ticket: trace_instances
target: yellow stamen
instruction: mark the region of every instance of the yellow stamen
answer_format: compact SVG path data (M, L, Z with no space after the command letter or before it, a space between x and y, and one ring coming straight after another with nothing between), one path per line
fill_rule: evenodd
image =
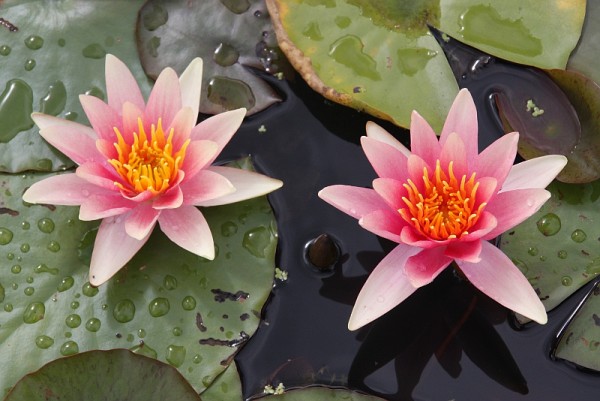
M125 182L114 182L118 188L129 195L133 196L146 191L150 191L155 195L165 192L175 180L182 165L185 157L187 147L190 142L189 138L174 154L173 143L174 129L171 129L166 140L161 121L159 118L157 125L152 124L149 139L146 133L141 118L138 118L138 133L133 133L133 144L127 144L119 130L114 128L117 139L114 145L119 158L108 160Z
M486 205L485 201L476 206L476 197L479 183L474 172L468 179L465 174L458 180L453 171L453 162L450 162L446 171L442 169L440 161L437 160L435 169L430 176L426 166L423 170L423 193L421 193L418 186L410 179L403 185L407 192L407 196L402 198L407 207L397 210L402 217L424 235L430 239L437 240L455 239L468 234L470 229L476 224Z

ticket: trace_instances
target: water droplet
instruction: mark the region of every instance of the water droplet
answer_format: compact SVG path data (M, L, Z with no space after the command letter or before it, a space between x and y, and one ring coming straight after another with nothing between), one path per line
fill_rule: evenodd
M186 354L186 350L183 346L169 345L166 352L166 359L172 366L176 367L180 367L183 363L185 359Z
M101 45L97 43L93 43L85 47L82 51L82 55L87 58L96 59L101 59L105 57L106 55L106 51Z
M128 299L124 299L115 305L113 312L113 316L115 320L121 323L125 323L130 321L134 319L135 313L135 307L134 302Z
M11 272L14 274L18 274L20 273L22 269L20 265L13 265L11 268Z
M43 46L44 42L43 38L39 36L35 35L31 35L24 40L26 47L32 50L37 50L41 48Z
M19 132L27 130L33 127L34 123L30 116L33 111L33 92L30 86L22 80L18 79L14 79L7 82L5 89L0 96L0 121L4 122L0 135L0 142L6 143L13 139Z
M62 81L56 81L50 85L48 89L48 93L44 97L40 99L40 112L56 116L63 111L66 105L67 98L67 94L65 86Z
M34 294L35 290L33 287L27 287L24 289L24 293L26 296L30 296Z
M226 67L230 66L234 64L238 61L239 56L239 52L232 46L228 44L224 43L220 43L215 50L213 54L213 58L215 62L221 66Z
M157 357L157 352L145 343L141 342L140 344L130 348L129 350L137 354L143 355L152 358L156 359Z
M250 4L249 0L220 0L222 4L226 7L232 12L236 14L241 14L245 12L250 8Z
M164 8L159 5L155 3L150 10L149 7L144 7L145 12L143 13L142 18L143 26L149 31L153 31L163 25L167 23L168 19L168 12Z
M350 25L352 21L349 17L343 16L336 16L334 21L337 26L342 29L346 28Z
M1 283L0 285L0 303L3 302L4 302L5 297L5 293L6 293L5 289L2 285Z
M41 335L37 337L36 338L35 342L37 347L41 349L47 349L52 346L54 343L54 339L46 335Z
M175 336L181 336L182 334L182 329L179 327L174 327L172 331L172 334Z
M81 317L76 314L72 314L67 316L65 320L65 324L70 328L76 328L80 326L81 324Z
M10 303L6 303L4 306L4 310L7 312L11 312L13 309L13 305Z
M0 45L0 55L4 56L8 56L11 52L11 47L6 45L2 45L1 47Z
M564 286L568 286L572 285L573 280L572 279L570 276L563 276L561 279L561 284Z
M538 248L536 247L529 247L528 250L528 254L532 256L536 256L538 253Z
M34 282L34 278L31 276L29 276L26 278L26 282L30 284Z
M149 312L151 316L156 317L164 316L168 313L170 309L170 305L168 299L159 297L151 301L149 305Z
M256 101L255 97L249 85L242 81L223 76L216 76L209 81L207 92L207 97L210 102L219 105L228 110L231 110L243 107L250 109L255 105Z
M548 213L540 218L537 222L537 227L540 232L545 236L551 236L556 234L560 231L561 227L561 220L556 214L552 213Z
M221 226L221 234L225 237L230 237L236 234L238 230L238 228L237 224L231 221L226 221L228 222L224 222Z
M2 227L0 227L0 245L5 245L9 244L12 240L13 236L13 232L6 228Z
M91 318L86 322L85 327L86 329L91 332L98 332L101 327L101 322L99 319L95 318Z
M45 312L45 307L43 303L39 302L33 302L28 305L25 309L23 315L23 319L24 323L31 324L35 323L39 321L44 318Z
M57 275L59 271L58 270L57 268L51 268L49 267L45 264L40 264L34 268L34 273L40 274L41 273L49 273L53 275Z
M564 250L559 250L557 254L557 256L561 259L566 259L568 255L566 251Z
M88 297L92 297L98 294L99 293L99 289L98 288L93 286L88 282L86 282L82 287L82 294Z
M385 298L382 296L378 296L377 299L377 303L383 303L385 302Z
M30 223L26 221L23 221L21 224L21 228L24 230L29 230L30 228Z
M201 355L197 354L193 357L193 362L194 364L198 364L202 362L203 358Z
M328 54L338 63L352 70L357 75L375 81L381 80L381 77L377 70L377 65L374 59L369 55L364 52L364 45L359 37L352 35L345 35L334 42L331 46Z
M429 61L435 57L438 53L435 51L425 48L405 48L397 51L397 66L400 72L408 76L413 76L420 71L424 71Z
M11 287L13 290L17 290L18 288L18 284L16 283L12 283Z
M56 241L52 241L47 245L47 249L52 252L58 252L60 249L60 244Z
M571 239L575 242L580 243L584 242L587 238L587 237L586 233L582 230L581 229L577 229L573 231L571 235Z
M64 335L66 338L70 338L72 337L72 333L70 332L65 332Z
M129 333L126 338L126 341L129 342L133 342L134 338L134 335L130 333Z
M177 288L177 280L174 276L170 275L166 275L163 281L163 283L164 287L168 290L173 290Z
M48 218L43 218L39 220L37 224L40 231L44 233L50 233L54 231L55 225L52 219Z
M64 114L64 118L70 121L74 121L77 119L78 115L78 113L77 112L69 111Z
M140 338L144 338L146 335L146 331L143 329L139 329L138 332L138 337Z
M26 253L29 252L30 248L30 245L27 243L25 243L20 246L20 249L22 253Z
M12 253L8 253L7 255L7 259L9 260L13 260L14 258L14 254ZM12 231L11 233L11 239L12 237Z
M523 274L526 274L528 270L528 265L520 259L512 258L511 260L515 266L516 266L520 269Z
M58 42L58 46L63 47L66 45L66 40L63 38L59 38L57 44Z
M27 71L30 71L34 69L36 65L36 61L32 59L27 59L24 65L24 69Z
M79 348L77 343L73 341L67 341L61 346L60 351L61 355L66 356L77 354L79 352Z
M182 308L187 311L194 310L196 306L196 301L194 297L190 296L187 296L183 298L182 303Z
M105 95L103 91L99 88L94 86L85 92L86 96L87 95L96 97L102 100L104 100Z
M266 227L261 226L248 231L245 234L242 243L243 247L247 250L253 255L257 257L264 258L267 247L270 245L271 239L271 235Z
M81 304L77 301L72 301L70 304L70 308L74 310L78 308L80 305Z

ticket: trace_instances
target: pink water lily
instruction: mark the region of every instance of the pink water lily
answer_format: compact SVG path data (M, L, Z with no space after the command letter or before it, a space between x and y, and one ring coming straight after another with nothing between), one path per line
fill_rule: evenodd
M97 286L105 282L129 261L148 239L156 224L174 242L186 250L208 259L214 259L214 243L209 226L198 206L211 206L227 204L266 194L280 187L282 182L260 174L222 166L210 166L242 123L246 110L242 108L208 118L197 125L202 77L202 59L194 59L180 77L170 68L162 70L146 103L135 79L126 66L114 56L108 54L105 65L107 104L96 97L81 95L80 101L92 127L38 113L31 115L43 138L78 164L75 174L57 175L34 184L22 195L26 202L65 205L80 205L80 220L103 219L97 234L90 265L90 283Z
M504 253L488 242L523 221L537 211L551 195L544 189L566 165L566 157L558 155L545 156L513 165L517 150L518 132L504 135L478 155L478 131L476 108L468 90L461 90L452 106L439 139L429 125L417 112L413 112L411 120L411 151L405 147L382 128L371 122L367 124L367 136L361 139L363 150L379 177L373 181L373 189L339 185L325 187L318 195L333 206L358 219L363 228L399 244L378 265L367 279L357 299L349 321L349 329L355 330L381 316L403 301L419 288L433 281L454 260L463 275L475 286L502 305L542 324L547 323L547 316L543 305L526 278Z

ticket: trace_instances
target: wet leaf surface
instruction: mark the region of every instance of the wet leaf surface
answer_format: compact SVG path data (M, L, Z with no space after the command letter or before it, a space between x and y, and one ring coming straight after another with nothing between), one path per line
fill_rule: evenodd
M21 379L5 399L7 401L72 401L84 399L88 401L115 400L141 401L154 400L163 400L200 401L200 397L176 369L169 365L156 360L121 349L104 351L91 351L68 357L57 359Z
M241 401L244 399L242 393L242 387L236 364L234 361L221 373L201 395L203 401Z
M580 40L570 57L567 65L567 69L577 71L585 75L598 83L600 82L600 70L598 67L598 60L597 56L600 51L600 3L593 1L587 1L585 18Z
M72 166L72 162L52 148L42 139L29 116L32 111L40 111L87 124L87 120L79 103L78 94L88 93L104 98L104 57L106 53L114 54L126 63L137 78L144 92L148 93L150 86L138 59L133 41L133 29L139 8L143 2L139 0L127 1L114 0L103 2L50 2L36 1L3 3L2 17L19 29L14 31L0 25L0 171L17 172L26 170L55 171ZM118 7L119 13L113 12Z
M0 276L2 295L0 302L0 358L20 363L0 365L0 390L12 386L23 375L58 357L94 349L128 348L139 354L153 357L177 367L197 391L202 391L227 367L234 355L257 329L261 309L272 287L277 237L274 218L265 197L222 207L205 208L203 212L211 226L218 252L215 260L211 262L183 250L172 243L157 229L142 250L111 280L97 289L87 283L89 259L97 222L82 222L77 219L79 208L42 205L24 205L20 197L24 189L45 176L41 174L2 175L3 208L8 212L0 215L0 257L3 261ZM249 169L247 160L240 165Z
M182 2L169 2L150 0L141 8L136 30L138 48L142 64L147 74L155 79L163 68L170 66L180 74L194 57L202 57L204 61L203 83L200 112L212 114L245 106L251 114L264 109L270 105L281 100L280 96L261 78L252 72L250 67L273 73L285 70L285 58L280 55L267 11L262 0L232 0L228 1L210 0L198 0Z
M360 401L385 401L381 398L364 394L354 391L344 389L316 386L306 388L294 389L286 391L283 394L267 395L258 399L285 401L307 401L311 400L328 401L337 400Z
M563 184L555 181L547 188L553 195L540 210L527 220L503 235L500 247L524 273L542 300L547 310L551 310L584 285L600 274L600 228L597 223L599 216L600 180L587 184Z

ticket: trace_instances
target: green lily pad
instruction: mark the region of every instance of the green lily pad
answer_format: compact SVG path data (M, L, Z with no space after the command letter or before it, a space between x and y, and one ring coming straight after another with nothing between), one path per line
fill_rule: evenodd
M112 0L100 2L46 1L3 2L2 18L19 30L13 31L4 26L0 27L0 171L17 172L28 170L57 171L74 165L71 161L51 147L39 136L38 131L30 117L31 111L40 111L87 124L87 120L79 103L78 94L88 93L104 98L104 57L106 53L113 53L127 64L137 78L144 93L149 93L150 83L140 65L133 40L134 28L138 10L143 2L139 0Z
M569 361L579 366L600 372L600 287L596 284L576 313L569 321L563 330L559 341L553 353L554 357Z
M52 361L35 372L29 374L19 381L5 399L5 401L72 401L84 399L88 401L115 400L141 401L160 400L200 401L200 397L176 369L165 363L121 349L105 351L91 351Z
M582 73L596 82L600 84L600 70L598 67L598 60L597 55L600 54L600 18L600 3L596 1L588 1L584 23L579 43L572 53L567 64L567 69L577 71Z
M350 390L335 388L331 388L319 386L310 387L297 389L287 390L282 394L268 395L258 399L267 399L272 398L279 401L310 401L314 400L325 401L341 400L354 401L385 401L384 399Z
M404 2L389 0L266 0L276 31L281 48L311 87L332 100L370 113L408 128L412 110L418 110L439 132L458 87L443 52L429 31L428 24L445 33L489 53L508 60L548 68L564 68L569 54L575 46L581 32L585 10L585 0L566 3L554 0L548 0L528 6L517 0L504 1L497 9L489 1L473 0L459 0Z
M512 230L502 235L500 247L522 271L535 289L547 311L551 310L589 281L600 274L600 250L598 246L600 235L600 226L596 223L600 217L600 180L587 184L566 184L555 181L549 185L548 190L552 193L551 197L538 212Z
M202 394L202 401L242 401L243 399L241 379L240 378L235 361L226 368L224 372L220 374Z
M282 99L263 79L250 71L249 67L276 73L285 62L285 58L280 55L269 17L262 0L225 1L213 0L200 0L181 2L168 2L157 0L150 0L141 8L136 32L138 48L142 64L147 74L152 77L157 77L161 70L168 66L181 73L192 59L199 56L204 59L204 69L200 111L209 115L241 107L247 108L250 115L261 110Z
M228 365L239 348L255 332L260 320L260 312L272 288L277 237L274 217L265 197L220 207L204 208L203 212L212 229L218 251L215 260L211 262L185 251L171 242L157 228L144 248L113 279L96 289L88 284L89 259L97 222L82 222L77 219L78 208L22 204L21 195L26 187L48 175L41 174L22 175L4 175L0 178L2 197L0 220L0 259L4 261L0 274L0 360L19 362L0 365L0 390L13 386L21 376L58 357L95 349L125 348L169 363L177 368L199 393L203 391Z
M526 159L533 158L549 154L564 154L568 159L568 163L558 176L558 180L570 183L585 183L600 179L600 107L600 86L580 73L567 70L548 70L548 75L566 96L566 102L561 103L562 94L551 99L531 99L531 95L515 89L511 96L500 96L498 100L499 112L506 129L519 131L521 135L519 142L519 154Z

